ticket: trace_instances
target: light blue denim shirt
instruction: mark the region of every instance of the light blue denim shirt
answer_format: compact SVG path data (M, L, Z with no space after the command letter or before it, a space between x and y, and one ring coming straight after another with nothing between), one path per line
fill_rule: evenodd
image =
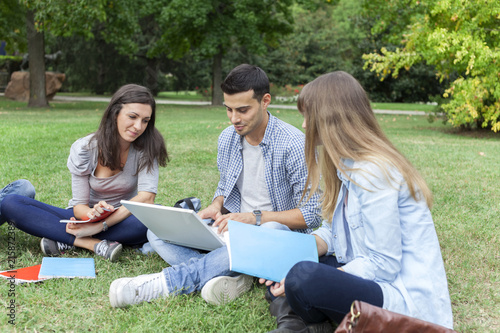
M328 244L328 256L334 253L346 272L377 283L382 287L384 300L384 308L393 311L452 328L453 324L451 305L445 271L438 240L431 214L425 200L415 201L411 195L402 175L394 168L389 169L393 180L389 183L380 168L373 163L344 160L346 167L359 170L347 173L356 184L337 171L342 184L332 222L324 221L321 227L314 232Z
M304 134L292 125L288 124L269 114L269 118L264 137L259 145L263 154L265 166L265 179L272 205L274 211L284 211L299 208L309 229L299 229L294 231L309 233L315 228L319 227L321 223L321 213L319 207L319 193L315 193L308 202L300 202L307 177L307 170L304 151ZM220 178L214 198L224 195L224 207L233 212L240 212L241 198L236 183L243 169L243 163L241 138L232 125L223 131L219 137L217 161Z

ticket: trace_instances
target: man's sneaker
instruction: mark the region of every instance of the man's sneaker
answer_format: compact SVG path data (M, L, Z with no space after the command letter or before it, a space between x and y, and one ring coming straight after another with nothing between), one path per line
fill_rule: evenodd
M235 277L225 276L220 276L212 279L203 286L201 293L202 298L207 302L214 305L221 305L230 302L238 297L242 294L250 289L253 283L253 277L243 274Z
M168 291L165 278L163 272L160 273L141 275L134 278L121 278L113 281L110 286L109 295L110 302L112 307L124 307L144 302L149 302L154 299L168 296Z
M62 254L66 251L72 250L76 247L70 245L52 240L44 237L45 238L42 238L40 243L41 249L44 254L48 256L58 256Z
M94 252L98 255L110 260L112 262L116 260L117 260L121 253L122 249L122 245L119 243L115 241L114 241L103 240L98 243L94 245Z

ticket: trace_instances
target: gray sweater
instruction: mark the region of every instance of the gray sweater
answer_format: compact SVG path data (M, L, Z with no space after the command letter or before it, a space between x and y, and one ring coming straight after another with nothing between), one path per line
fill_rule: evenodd
M79 204L89 205L90 207L102 200L116 208L121 206L120 200L129 200L137 195L138 191L145 192L157 193L158 180L159 176L159 169L156 161L152 170L148 173L146 167L137 174L137 172L142 153L134 148L133 143L130 147L126 163L122 171L108 178L99 178L95 177L94 173L98 163L97 158L97 143L94 139L89 146L90 139L94 134L76 140L71 147L67 165L72 175L72 193L73 197L69 202L69 208Z

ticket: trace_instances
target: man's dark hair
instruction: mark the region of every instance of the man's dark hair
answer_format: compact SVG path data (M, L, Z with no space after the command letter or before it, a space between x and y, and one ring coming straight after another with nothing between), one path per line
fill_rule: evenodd
M247 64L241 64L233 69L227 76L221 86L223 92L229 95L248 91L253 89L254 93L253 98L260 102L265 94L270 92L269 80L265 72L259 67Z

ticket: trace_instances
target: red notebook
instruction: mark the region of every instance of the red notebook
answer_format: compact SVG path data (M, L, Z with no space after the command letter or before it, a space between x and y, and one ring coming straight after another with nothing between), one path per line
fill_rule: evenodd
M46 280L46 278L39 278L39 274L41 266L41 264L37 265L18 269L13 270L3 271L0 272L0 277L8 279L15 279L15 284L19 284L29 282L36 282Z
M83 220L69 220L63 219L59 221L62 223L80 223L97 222L103 220L112 214L116 210L109 210L105 208L103 208L104 212L98 217L95 217L91 219Z

